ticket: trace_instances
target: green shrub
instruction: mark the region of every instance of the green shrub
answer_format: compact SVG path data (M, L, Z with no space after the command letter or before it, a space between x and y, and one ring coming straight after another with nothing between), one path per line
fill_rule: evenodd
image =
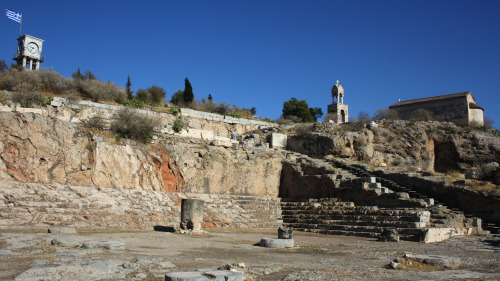
M232 111L230 112L229 112L225 115L237 118L241 118L241 115L239 113Z
M134 139L142 142L146 143L151 141L155 129L158 125L158 121L148 116L140 114L128 109L124 109L115 114L113 122L111 124L111 131L115 132L121 137Z
M163 100L165 97L166 93L164 89L160 87L156 86L153 86L148 89L148 90L150 98L152 103L157 104L161 104Z
M146 105L145 104L142 100L136 99L126 99L123 103L123 105L128 106L130 106L136 108L142 108Z
M186 124L182 117L177 117L174 121L172 127L173 131L177 133L181 131L186 125Z
M181 114L181 108L178 106L171 106L169 109L169 113L175 116L177 116L180 112Z
M13 95L13 101L21 104L21 107L28 108L30 108L37 105L40 106L44 106L50 104L50 103L52 99L51 97L46 97L39 93L21 93Z
M148 92L144 89L138 89L136 93L136 99L137 99L145 103L149 101L150 100L150 96Z
M102 116L98 115L95 115L85 120L82 120L82 124L84 127L99 130L104 130L106 126L106 122L104 118Z

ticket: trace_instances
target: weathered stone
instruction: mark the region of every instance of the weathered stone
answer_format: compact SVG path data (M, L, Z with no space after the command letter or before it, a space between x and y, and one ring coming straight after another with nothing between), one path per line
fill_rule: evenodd
M125 248L125 243L121 241L92 241L88 242L84 242L82 245L82 248L102 248L110 250L124 250Z
M406 269L406 267L402 264L398 262L392 261L391 260L390 266L394 269Z
M378 239L379 241L388 242L399 242L400 239L398 231L395 229L385 229L379 237Z
M294 240L292 239L287 239L269 238L262 238L260 241L260 246L264 247L273 248L290 248L294 247Z
M203 209L204 201L197 199L182 199L181 210L181 223L180 227L184 230L190 230L197 231L201 230L201 224L203 220Z
M62 246L67 247L73 247L80 246L81 243L79 239L74 237L58 237L53 239L52 238L51 244L54 245Z
M426 264L433 265L442 266L446 268L455 268L459 266L460 266L460 259L456 257L443 256L439 255L414 255L415 259L421 262Z
M273 148L279 147L280 148L286 148L287 144L287 135L276 133L272 133L271 135L270 146Z
M207 280L226 281L244 281L242 273L225 270L214 270L212 271L202 271L180 272L173 272L165 274L165 281L203 281Z
M456 236L466 235L474 233L472 228L429 228L427 229L426 229L423 237L423 241L426 243L432 243L441 242Z
M77 232L75 228L69 227L52 227L48 229L48 233L63 234L76 234Z
M278 238L281 239L292 239L293 237L293 228L289 227L281 226L278 229Z

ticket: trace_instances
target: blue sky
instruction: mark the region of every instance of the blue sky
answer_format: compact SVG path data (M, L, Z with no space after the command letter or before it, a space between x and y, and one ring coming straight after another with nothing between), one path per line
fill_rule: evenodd
M211 93L216 102L225 102L247 108L256 106L258 115L275 119L280 116L284 102L293 97L306 100L310 107L321 107L324 112L331 101L331 88L338 78L345 89L344 103L349 104L350 116L357 116L360 111L372 113L377 109L388 107L398 101L467 91L471 91L479 105L485 108L485 114L495 121L495 127L500 128L499 87L500 71L500 0L461 1L415 1L411 0L399 1L269 1L218 1L214 0L184 1L42 1L2 0L3 8L23 13L23 33L44 39L43 54L47 60L41 66L53 69L68 77L79 67L83 71L89 69L100 79L124 86L129 74L133 90L157 85L163 87L170 97L177 89L184 89L184 78L189 77L196 98L206 97ZM15 52L19 35L19 24L8 19L4 14L0 20L0 60L10 61Z

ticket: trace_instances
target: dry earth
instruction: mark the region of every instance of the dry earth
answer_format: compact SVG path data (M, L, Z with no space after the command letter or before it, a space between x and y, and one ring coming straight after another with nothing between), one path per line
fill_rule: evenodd
M296 232L294 236L296 247L289 249L278 249L264 248L257 245L262 237L276 237L276 232L271 230L215 229L204 235L190 235L156 231L89 231L79 230L78 234L67 235L46 233L41 231L15 231L3 229L0 233L0 280L164 280L165 272L205 269L215 269L226 264L244 263L245 280L500 280L500 237L492 235L473 236L456 238L437 244L427 244L407 241L395 242L380 242L367 238L320 235ZM430 271L393 270L387 266L391 261L409 252L413 254L442 255L461 258L460 268L445 270L433 267ZM63 237L80 244L86 241L121 241L125 243L125 250L113 250L96 248L86 249L76 246L54 246L49 243L56 237Z

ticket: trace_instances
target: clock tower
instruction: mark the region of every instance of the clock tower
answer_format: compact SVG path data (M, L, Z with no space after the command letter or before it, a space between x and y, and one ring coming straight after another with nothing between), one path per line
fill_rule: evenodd
M17 53L13 58L17 63L17 65L21 66L30 70L39 70L40 66L40 63L44 61L44 57L41 56L43 40L29 35L24 35L18 38L18 46Z

